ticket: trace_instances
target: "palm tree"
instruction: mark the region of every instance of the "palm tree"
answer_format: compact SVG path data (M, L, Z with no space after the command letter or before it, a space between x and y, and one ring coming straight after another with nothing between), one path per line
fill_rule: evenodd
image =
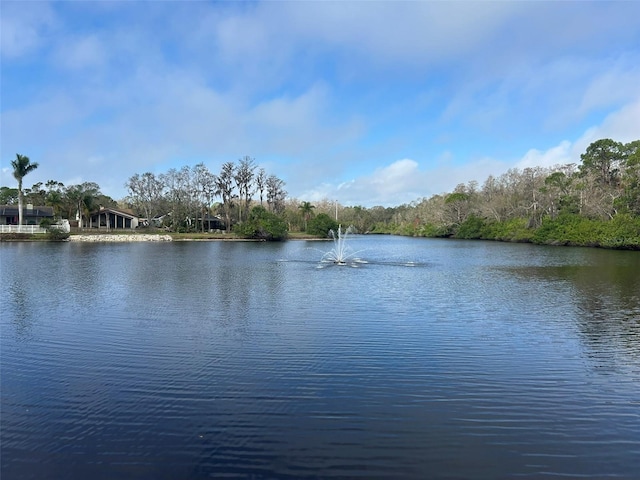
M303 216L304 222L304 229L306 233L308 220L309 220L313 213L313 209L316 207L309 202L305 201L299 205L299 208Z
M62 193L58 191L49 191L46 196L46 204L53 207L55 217L58 218L61 216L61 209L64 202L63 201Z
M64 204L64 199L63 195L62 188L64 188L64 184L60 182L53 180L48 180L45 185L48 190L45 195L45 204L53 207L55 217L60 219L61 215L61 211Z
M78 226L81 230L83 227L83 219L97 206L96 197L100 195L99 186L93 182L84 182L84 183L67 187L65 194L66 198L71 202L72 210L75 210L78 221Z
M13 176L18 182L18 199L19 221L19 226L23 225L23 193L22 186L23 178L29 173L38 167L38 163L32 163L28 157L24 155L16 154L16 159L11 162L13 169Z

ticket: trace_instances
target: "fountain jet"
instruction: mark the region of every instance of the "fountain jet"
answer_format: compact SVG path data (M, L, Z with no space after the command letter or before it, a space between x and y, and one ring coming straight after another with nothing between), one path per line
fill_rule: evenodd
M330 262L339 265L347 265L348 260L352 258L357 252L353 252L347 245L347 238L353 230L351 226L349 227L343 232L340 224L337 231L331 230L330 229L329 234L332 238L334 243L334 248L324 254L321 260L323 262Z

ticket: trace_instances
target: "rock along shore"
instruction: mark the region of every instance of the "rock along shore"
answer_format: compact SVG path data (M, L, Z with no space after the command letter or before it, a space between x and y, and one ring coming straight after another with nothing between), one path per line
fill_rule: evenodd
M93 234L91 235L71 235L69 238L70 241L79 242L161 242L172 241L172 237L170 235L148 234L134 234L130 235L124 234Z

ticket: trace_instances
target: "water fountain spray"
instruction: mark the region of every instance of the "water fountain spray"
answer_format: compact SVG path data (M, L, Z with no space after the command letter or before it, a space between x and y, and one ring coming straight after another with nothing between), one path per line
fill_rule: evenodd
M334 243L334 248L324 254L321 261L333 263L337 265L347 265L347 261L353 257L357 252L352 251L347 245L347 238L353 231L353 226L348 227L343 233L340 224L337 231L331 230L330 229L329 234L332 238Z

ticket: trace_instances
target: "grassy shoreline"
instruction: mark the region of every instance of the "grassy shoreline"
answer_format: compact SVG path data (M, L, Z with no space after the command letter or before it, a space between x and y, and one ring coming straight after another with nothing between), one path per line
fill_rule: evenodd
M379 231L373 233L407 236L416 236L436 238L450 238L475 240L483 240L558 246L572 246L620 250L631 250L640 251L640 220L622 217L610 222L601 222L571 216L545 221L540 228L528 228L524 219L501 222L488 223L476 218L470 218L454 232L442 232L437 229L422 228L416 231L395 231L385 232ZM140 231L122 230L115 231L81 230L73 231L70 236L79 236L108 235L112 236L161 235L170 236L172 241L184 242L205 241L224 241L247 242L264 241L257 239L248 239L235 233L215 232L203 232L175 233L162 230L145 230ZM35 242L66 241L49 237L45 234L5 233L0 235L0 242ZM325 241L330 239L317 237L301 232L290 232L286 240Z
M496 241L516 243L528 243L540 245L586 247L614 250L640 250L640 219L627 214L620 214L608 221L590 219L577 215L566 214L553 219L547 217L539 227L530 227L527 218L516 218L499 222L471 216L459 225L444 227L426 224L418 227L379 233L388 233L409 236L436 238L447 238Z

